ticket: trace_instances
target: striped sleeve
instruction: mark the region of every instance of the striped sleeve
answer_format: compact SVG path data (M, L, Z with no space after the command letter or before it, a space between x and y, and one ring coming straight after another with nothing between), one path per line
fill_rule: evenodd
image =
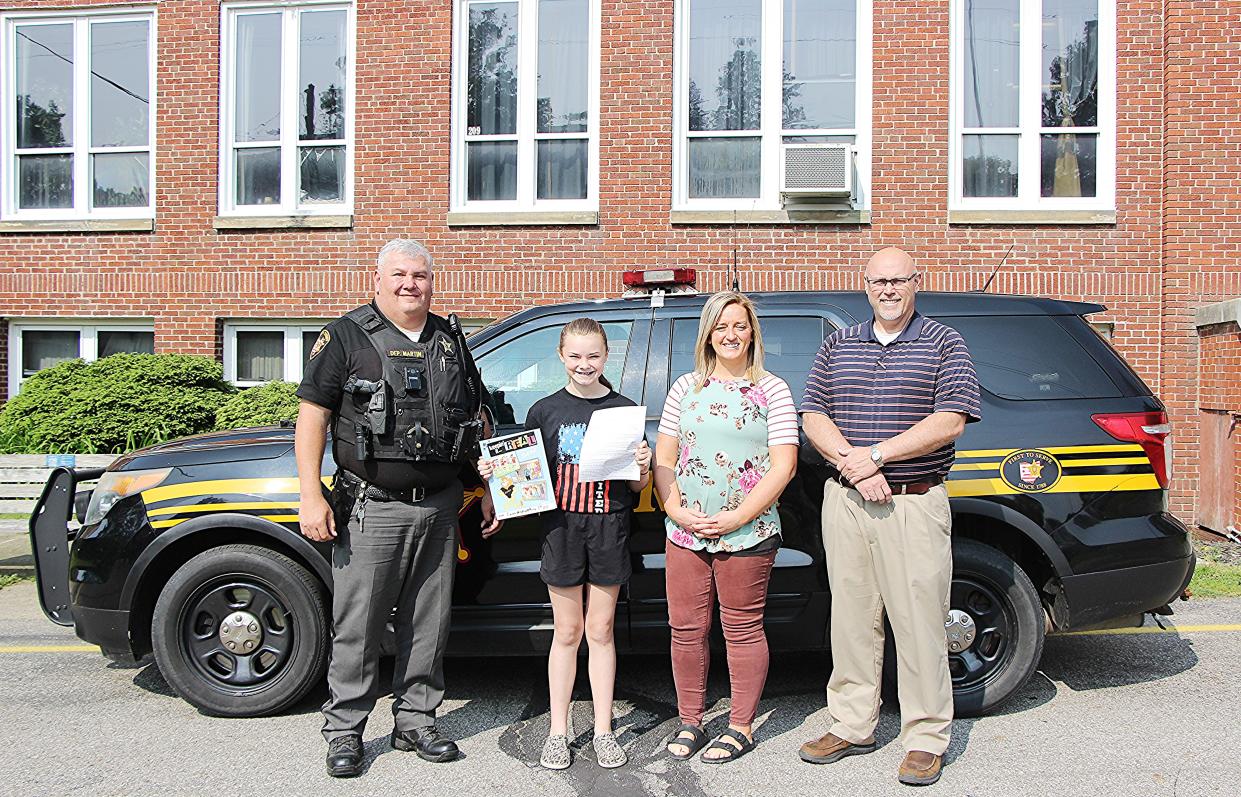
M981 420L981 408L978 382L974 366L966 345L961 335L951 328L945 327L946 332L942 346L940 366L936 378L934 390L934 412L949 411L958 412L966 416L966 423Z
M681 375L673 384L666 399L659 426L658 433L668 435L672 437L679 437L679 420L682 400L688 392L693 380L693 373Z
M767 408L768 446L788 444L799 445L800 442L797 411L788 385L783 379L773 375L768 375L759 381L759 386L766 398Z
M805 413L809 412L830 415L830 399L827 388L828 384L828 371L830 351L838 335L834 333L826 338L816 355L807 378L800 408L800 412Z

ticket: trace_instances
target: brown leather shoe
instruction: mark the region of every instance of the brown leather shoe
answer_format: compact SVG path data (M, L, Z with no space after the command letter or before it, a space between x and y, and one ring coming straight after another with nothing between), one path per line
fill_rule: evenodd
M933 784L940 778L942 766L942 756L920 751L909 751L900 765L898 779L902 784L919 786Z
M846 756L869 753L875 750L875 742L873 737L860 743L852 743L840 738L829 732L818 739L804 743L799 750L799 757L808 763L821 764L833 763Z

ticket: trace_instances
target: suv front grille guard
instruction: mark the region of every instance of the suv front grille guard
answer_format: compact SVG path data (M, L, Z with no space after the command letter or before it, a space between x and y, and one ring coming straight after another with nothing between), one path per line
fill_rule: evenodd
M79 469L60 467L53 470L30 517L29 530L40 604L46 616L54 623L64 626L73 626L73 618L69 602L68 585L69 547L75 533L69 529L69 522L74 512L77 483L98 479L105 469Z

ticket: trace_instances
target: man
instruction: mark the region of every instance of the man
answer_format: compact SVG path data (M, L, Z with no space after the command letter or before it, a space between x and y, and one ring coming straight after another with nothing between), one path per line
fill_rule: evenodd
M460 753L455 743L442 737L434 726L435 713L443 698L443 654L448 633L462 491L458 474L482 432L480 376L453 316L448 320L430 313L433 285L432 256L416 241L395 239L381 249L374 278L374 300L326 326L312 349L297 394L301 400L294 441L300 486L301 533L318 542L332 541L334 635L328 675L329 696L323 707L328 773L339 778L361 773L361 734L374 703L380 639L391 616L396 632L392 746L435 762L453 761ZM337 472L331 505L324 496L320 470L330 429ZM483 495L484 535L499 529L489 495Z
M885 609L896 641L904 758L897 777L902 784L925 785L938 781L954 708L944 629L951 579L951 516L944 482L954 459L954 442L967 423L980 420L979 392L973 365L960 334L915 312L915 299L920 279L911 256L898 248L885 248L870 258L863 276L874 319L830 334L815 358L801 407L806 435L837 472L825 483L822 526L832 600L831 638L834 667L826 689L833 723L825 735L802 746L799 756L810 763L827 763L876 749L873 734L879 713Z

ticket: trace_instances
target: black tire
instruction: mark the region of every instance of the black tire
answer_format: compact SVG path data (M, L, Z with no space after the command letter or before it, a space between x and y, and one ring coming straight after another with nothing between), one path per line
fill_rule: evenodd
M279 712L299 700L324 677L328 657L329 613L323 589L317 578L298 563L281 553L251 545L226 545L195 556L173 574L161 592L154 610L151 632L155 660L164 678L183 699L210 715L234 717L255 717Z
M949 652L949 667L953 682L955 716L974 717L989 712L1021 689L1035 673L1041 656L1045 635L1044 611L1037 591L1026 573L1008 556L995 548L969 539L957 539L953 544L954 567L949 609L965 612L975 621L976 636L968 649L958 653ZM891 629L887 627L884 669L886 691L893 695L896 681L896 658Z

